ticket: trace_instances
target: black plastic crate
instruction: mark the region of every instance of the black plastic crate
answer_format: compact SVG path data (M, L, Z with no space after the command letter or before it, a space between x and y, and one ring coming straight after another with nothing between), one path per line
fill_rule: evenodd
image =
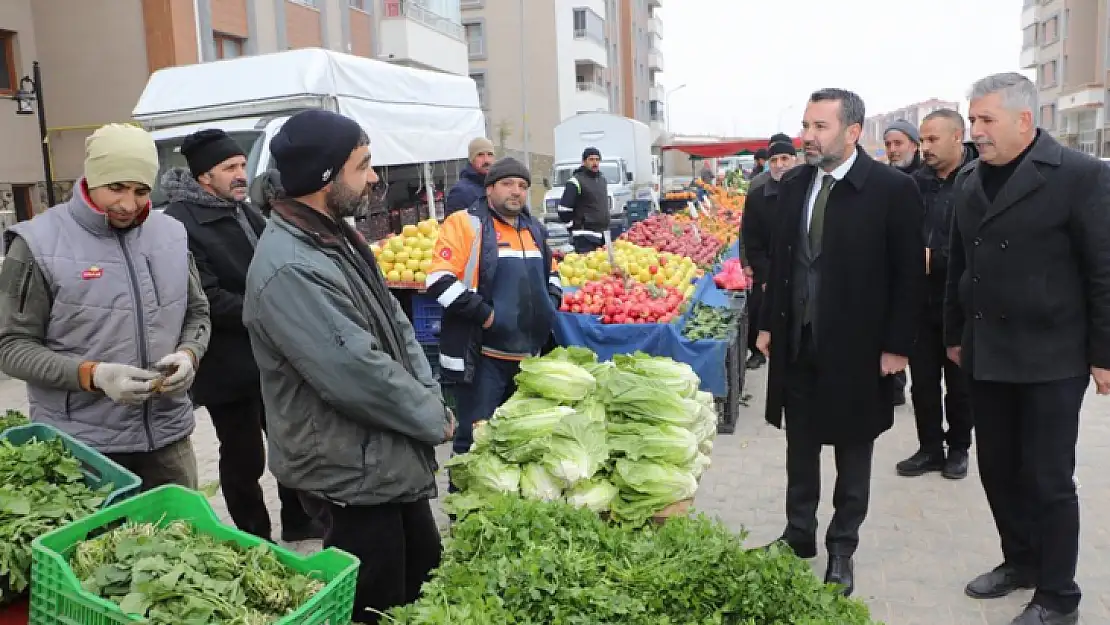
M421 293L412 295L412 322L417 340L421 345L431 344L438 345L442 319L443 309L437 300L426 294Z
M744 353L746 349L744 332L740 332L733 337L728 347L725 360L726 380L726 396L715 398L718 416L718 434L730 434L734 433L740 410L744 376Z

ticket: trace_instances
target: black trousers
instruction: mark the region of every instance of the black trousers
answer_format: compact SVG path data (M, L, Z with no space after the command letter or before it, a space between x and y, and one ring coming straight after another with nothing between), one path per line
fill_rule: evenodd
M331 521L330 528L324 539L324 547L337 547L359 558L361 564L358 575L352 620L356 623L380 623L380 617L366 608L384 612L391 608L414 602L418 597L422 584L429 579L431 571L439 566L442 553L440 538L429 500L408 503L395 503L372 506L340 506L332 503L326 504Z
M919 327L917 343L909 364L912 381L911 393L920 448L932 452L943 452L945 443L952 449L967 451L971 447L973 424L966 375L960 367L947 358L941 321L930 318L923 321ZM948 430L944 431L944 423L947 418Z
M754 284L748 294L747 301L748 328L747 345L749 352L749 356L759 353L756 347L756 343L759 329L759 316L765 293L763 289L763 284Z
M228 511L237 528L267 540L272 540L271 521L259 481L265 471L266 459L263 435L266 426L264 409L261 394L231 402L207 405L219 444L219 478ZM278 493L281 504L281 523L283 528L305 528L311 521L295 491L279 484Z
M981 479L1000 537L1005 562L1025 571L1037 583L1033 602L1048 608L1068 612L1077 608L1082 594L1075 581L1079 544L1079 506L1074 480L1080 408L1089 382L1088 375L1075 378L1038 384L1011 384L973 380L969 383L976 432L976 443Z
M816 515L820 498L822 442L806 430L805 424L821 418L820 407L815 400L818 374L812 337L807 327L803 332L797 359L787 368L785 412L787 444L787 482L786 505L787 526L783 536L790 543L797 546L816 545L817 520ZM873 441L834 445L837 475L833 495L834 515L826 533L826 547L830 555L852 556L859 544L859 531L866 517L869 503L873 448Z

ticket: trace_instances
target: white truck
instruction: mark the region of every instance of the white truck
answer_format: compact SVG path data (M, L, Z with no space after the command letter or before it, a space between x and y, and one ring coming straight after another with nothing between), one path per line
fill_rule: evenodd
M653 208L657 206L660 180L660 159L652 154L651 130L647 125L636 120L605 112L589 112L575 115L557 125L554 130L555 161L550 180L550 188L545 195L545 213L548 221L556 219L557 208L565 187L575 170L582 165L582 151L588 147L596 147L602 155L601 171L608 183L610 211L614 221L623 219L625 204L634 199L651 201Z
M133 118L154 135L160 158L159 176L171 167L187 165L179 149L186 136L204 128L221 128L237 141L248 156L248 174L252 179L272 166L268 145L287 119L301 109L327 109L357 120L371 140L372 165L424 164L425 179L431 179L430 163L466 159L469 140L487 134L475 82L468 77L415 69L316 48L311 48L200 64L165 68L152 74L133 111ZM151 198L156 208L166 202L165 195L156 186ZM428 204L434 203L428 186Z

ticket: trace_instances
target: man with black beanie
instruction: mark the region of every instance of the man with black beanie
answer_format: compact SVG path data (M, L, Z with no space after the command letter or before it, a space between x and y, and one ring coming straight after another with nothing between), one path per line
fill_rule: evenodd
M192 391L194 402L207 408L219 442L219 478L230 515L239 529L271 541L271 521L259 481L265 470L265 449L262 436L266 426L258 373L242 314L247 270L266 221L245 199L248 191L245 152L234 139L219 129L204 129L186 137L180 148L189 168L172 168L164 174L160 182L170 201L165 213L183 223L210 307L213 337L207 357L199 367ZM278 491L281 502L281 539L288 542L322 538L323 529L308 516L295 492L279 484Z
M596 147L587 147L582 153L582 166L577 168L566 185L558 209L559 218L565 223L571 223L571 235L575 251L580 254L588 253L605 245L605 239L610 227L610 203L608 193L608 182L600 170L601 154Z
M755 190L767 182L771 179L771 172L766 168L763 172L753 176L750 182L748 191L749 195ZM777 143L787 144L793 147L793 141L791 137L784 133L776 133L769 138L769 145L773 145Z
M312 109L290 117L269 145L286 195L272 203L271 220L262 236L248 272L243 315L259 368L269 428L270 468L280 482L323 501L331 521L323 543L347 551L361 559L352 618L355 623L379 623L376 612L414 601L442 555L439 534L429 501L437 495L435 447L453 437L454 421L408 319L391 293L370 249L345 219L363 212L369 184L378 180L371 167L369 139L355 121L334 113Z

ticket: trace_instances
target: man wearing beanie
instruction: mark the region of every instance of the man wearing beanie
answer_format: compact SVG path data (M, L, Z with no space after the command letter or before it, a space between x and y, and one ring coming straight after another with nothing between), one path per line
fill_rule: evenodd
M755 191L749 190L745 205L741 228L742 244L747 260L746 269L750 269L753 285L748 301L748 341L749 357L746 363L747 369L757 369L766 363L766 358L756 347L760 310L764 293L770 274L770 249L777 212L779 181L785 173L796 165L796 150L792 141L784 135L775 135L786 140L777 140L768 147L768 168L766 173L770 180Z
M900 170L904 173L911 174L921 167L922 162L919 150L920 142L919 130L907 120L899 119L890 124L884 132L883 138L886 149L886 154L890 165Z
M196 488L197 468L190 436L194 428L193 405L187 394L210 339L209 307L181 223L150 208L150 195L160 165L152 136L137 127L112 124L98 129L86 141L85 176L79 180L69 201L8 229L4 236L7 254L0 273L0 370L27 383L31 419L61 429L140 476L144 490L171 483Z
M468 164L460 174L459 181L449 190L445 200L445 217L455 212L468 209L471 205L484 195L485 187L485 179L491 165L495 159L495 152L493 143L485 137L478 137L471 141L468 148Z
M520 161L506 157L493 164L487 176L484 197L463 212L456 213L444 221L435 250L435 258L427 279L427 290L444 308L440 338L440 378L455 384L460 423L452 446L456 454L465 453L471 447L473 422L485 420L516 391L513 380L523 359L539 354L550 336L555 313L562 296L560 278L553 270L552 251L547 247L545 227L527 209L530 172Z
M750 196L754 190L760 187L771 179L771 172L767 169L752 178L749 185L748 192ZM776 133L769 138L769 145L773 145L776 143L788 144L793 147L793 139L788 135L784 133ZM795 157L794 162L797 166L797 160Z
M189 243L209 303L213 335L208 355L199 370L192 391L193 400L207 408L219 442L219 478L230 516L239 529L271 541L271 521L259 481L265 470L265 450L262 435L265 423L259 376L242 316L246 274L266 221L246 200L248 190L245 152L234 139L220 129L205 129L185 137L180 149L189 168L172 168L164 174L160 183L170 202L164 213L181 221L187 231ZM296 493L279 484L278 491L281 507L281 540L288 542L322 538L323 529L313 526Z
M764 172L766 169L766 163L769 157L768 150L760 147L754 154L754 161L755 161L751 175L754 176Z
M454 421L408 319L389 291L371 250L346 220L364 211L369 185L378 180L372 169L369 139L355 121L329 111L309 110L290 117L269 145L286 197L273 201L270 221L259 242L247 274L243 316L259 369L267 421L271 471L282 485L308 493L325 507L330 522L323 544L346 550L361 559L352 618L357 623L379 623L379 617L367 608L382 611L414 601L430 571L440 564L441 544L429 500L437 495L435 447L453 437Z
M571 236L576 252L582 254L590 252L603 246L610 226L610 203L608 193L608 182L600 170L601 154L597 148L587 147L582 154L582 166L576 169L566 184L558 209L560 220L565 223L571 223Z

